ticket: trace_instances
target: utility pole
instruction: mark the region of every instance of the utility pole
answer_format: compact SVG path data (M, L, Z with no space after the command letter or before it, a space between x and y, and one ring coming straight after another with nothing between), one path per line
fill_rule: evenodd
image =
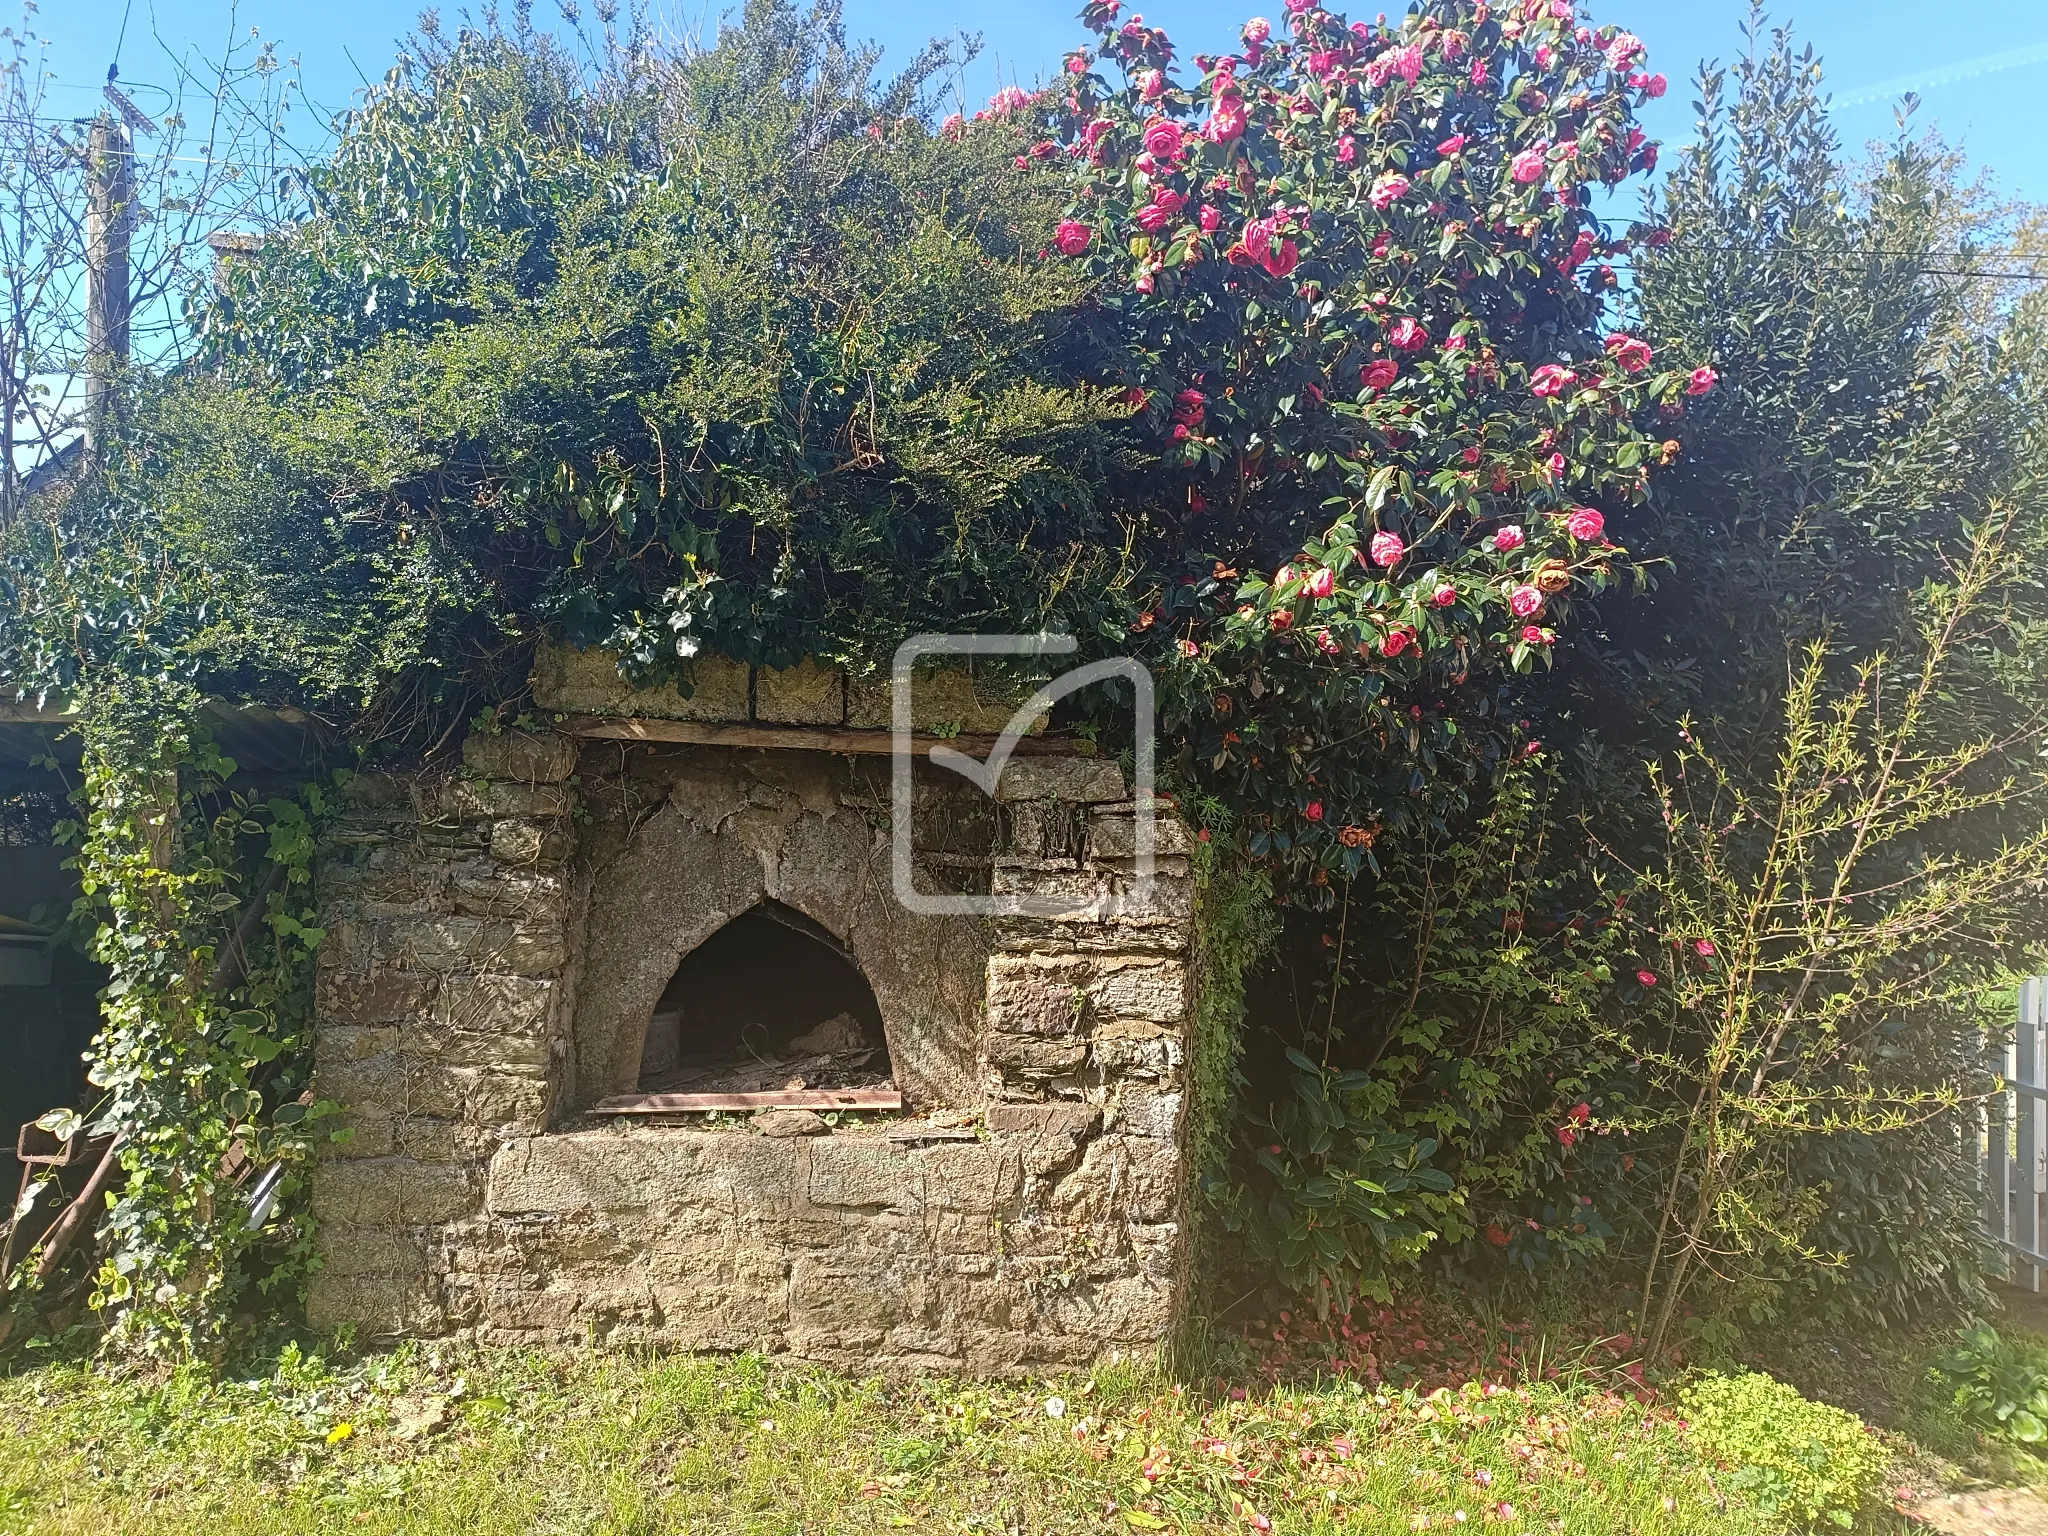
M118 381L130 350L130 251L134 220L135 191L132 135L129 126L104 111L92 122L89 138L89 197L87 227L87 336L85 450L89 463L99 463Z

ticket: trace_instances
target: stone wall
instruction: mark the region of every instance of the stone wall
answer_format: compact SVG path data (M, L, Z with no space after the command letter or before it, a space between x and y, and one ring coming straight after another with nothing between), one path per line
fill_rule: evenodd
M365 778L321 866L330 932L319 975L318 1080L355 1133L315 1173L323 1268L308 1299L316 1321L539 1345L621 1341L781 1352L862 1369L1025 1372L1153 1349L1174 1322L1184 1286L1183 1096L1193 898L1183 833L1162 815L1159 877L1143 905L1132 905L1133 813L1119 772L1082 759L1015 759L993 806L956 775L920 770L915 838L922 875L944 889L1125 897L1114 917L914 918L890 897L887 761L803 752L578 744L561 736L496 736L468 742L463 775L435 785ZM587 1113L595 1098L632 1086L646 1013L684 953L763 896L786 902L826 926L852 951L876 992L907 1111L853 1126L785 1112L729 1125L620 1123Z
M591 715L716 723L750 722L767 725L845 726L889 730L894 714L888 670L864 678L808 659L786 669L755 667L708 653L694 661L689 695L671 683L640 687L624 677L612 652L550 643L540 648L531 682L535 707L565 716ZM921 672L913 692L914 726L943 732L994 733L1006 729L1027 687L1013 680L974 674L971 660L955 660L933 671ZM1034 733L1045 729L1043 714L1031 725Z

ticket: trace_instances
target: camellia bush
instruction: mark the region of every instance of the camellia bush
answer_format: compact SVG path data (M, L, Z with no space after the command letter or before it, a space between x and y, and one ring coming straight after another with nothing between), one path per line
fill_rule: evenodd
M1184 766L1238 816L1247 852L1316 887L1365 868L1383 831L1407 829L1443 788L1471 784L1518 744L1489 681L1545 665L1576 597L1603 589L1629 567L1607 531L1610 509L1645 497L1652 468L1678 452L1664 432L1715 373L1665 356L1615 322L1613 257L1654 228L1611 239L1589 210L1596 193L1656 164L1632 110L1665 89L1634 34L1579 24L1567 0L1501 6L1437 0L1394 22L1364 23L1294 0L1283 23L1247 22L1240 53L1180 65L1167 35L1099 0L1083 12L1097 44L1067 57L1062 85L1040 98L1054 130L1023 159L1069 167L1074 195L1053 237L1058 254L1091 270L1128 401L1159 445L1157 594L1135 625L1164 655Z

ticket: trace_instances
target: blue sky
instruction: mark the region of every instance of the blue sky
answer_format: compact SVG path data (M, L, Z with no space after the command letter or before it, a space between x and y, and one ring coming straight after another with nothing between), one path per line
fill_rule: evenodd
M1775 11L1821 54L1842 135L1851 146L1891 133L1895 93L1919 85L1924 99L1918 121L1937 125L1980 164L1992 167L2005 194L2048 202L2048 5L2041 0L1973 0L1969 7L1928 6L1924 0L1811 0ZM121 72L147 111L152 104L147 83L168 79L163 46L217 54L229 38L257 28L299 59L314 120L347 105L364 78L380 76L419 9L407 0L366 0L310 5L298 0L51 0L34 23L53 42L48 61L66 88L51 98L56 109L88 113L126 19ZM846 0L850 29L900 57L933 33L979 32L986 48L964 84L977 100L1011 79L1028 84L1051 72L1079 35L1076 0L1022 0L948 7L897 0ZM1690 129L1692 92L1681 87L1703 58L1736 52L1749 0L1607 0L1595 8L1596 19L1627 25L1650 43L1652 66L1670 75L1675 89L1648 113L1651 132L1669 142L1683 139ZM1189 52L1227 47L1244 16L1280 9L1280 0L1225 4L1215 0L1130 0ZM725 5L678 0L669 11L684 26L713 24ZM442 6L444 22L456 22L463 7ZM535 13L552 13L551 0L536 0Z

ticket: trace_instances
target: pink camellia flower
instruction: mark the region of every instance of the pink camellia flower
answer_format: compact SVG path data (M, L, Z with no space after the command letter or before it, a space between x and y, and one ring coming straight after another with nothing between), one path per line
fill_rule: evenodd
M1197 222L1203 233L1212 234L1221 226L1221 215L1215 207L1205 204L1198 209Z
M1399 350L1410 352L1420 351L1429 344L1429 335L1425 327L1411 317L1403 317L1395 322L1389 332L1389 343Z
M1661 98L1668 90L1668 82L1665 74L1657 73L1649 76L1642 87L1645 96L1651 99Z
M1336 157L1339 164L1349 165L1355 162L1357 157L1357 148L1355 139L1347 134L1339 138Z
M1524 643L1534 645L1548 644L1554 637L1553 632L1536 625L1527 625L1522 631L1521 637Z
M1375 533L1368 545L1369 556L1373 563L1384 568L1397 564L1404 556L1405 544L1398 534L1390 530L1382 530Z
M1437 607L1446 607L1455 603L1457 599L1457 590L1455 586L1449 583L1444 583L1437 586L1432 593L1432 604Z
M1142 99L1148 101L1154 101L1164 94L1166 83L1163 72L1155 69L1141 70L1135 78L1139 86Z
M1368 62L1365 73L1368 85L1376 89L1384 85L1389 78L1398 78L1411 85L1419 78L1424 63L1421 48L1413 44L1402 47L1391 47L1384 50Z
M1714 388L1718 381L1718 373L1711 366L1700 366L1690 374L1685 390L1686 395L1695 397L1704 396Z
M1549 70L1554 60L1554 51L1545 43L1537 47L1534 56L1537 67L1543 70Z
M1464 335L1454 335L1446 339L1443 345L1443 350L1448 353L1456 353L1466 350L1468 343L1468 338Z
M1509 598L1510 611L1516 618L1528 618L1539 612L1544 604L1544 597L1540 590L1533 585L1525 583L1517 586L1511 591Z
M1134 287L1136 291L1148 295L1153 293L1156 285L1154 272L1149 268L1140 272L1134 279ZM1176 437L1186 437L1185 430L1177 430Z
M1583 506L1574 509L1568 516L1566 522L1567 531L1576 541L1590 543L1600 538L1604 531L1604 515L1596 509Z
M1414 638L1413 632L1405 628L1396 628L1382 638L1379 649L1382 656L1390 658L1397 657L1407 650Z
M1398 173L1385 173L1375 181L1369 192L1369 200L1374 209L1383 211L1407 193L1411 185L1408 178Z
M1297 16L1312 8L1315 0L1286 0L1286 8L1290 14Z
M1606 337L1606 350L1625 372L1632 374L1642 372L1652 362L1653 352L1648 343L1638 338L1617 332Z
M1193 658L1199 654L1199 646L1192 639L1181 639L1177 645L1179 652L1184 658Z
M1494 533L1492 543L1496 550L1505 553L1521 547L1525 541L1525 533L1520 525L1505 525Z
M1068 73L1076 75L1086 74L1089 60L1085 54L1076 53L1068 55L1065 61L1065 68Z
M1561 452L1552 452L1545 464L1544 469L1547 478L1554 481L1562 478L1568 468L1568 461Z
M1597 243L1590 231L1580 231L1568 255L1561 264L1561 269L1567 272L1573 271L1591 255Z
M1297 579L1298 573L1291 564L1280 566L1275 573L1273 581L1273 587L1276 592L1290 585Z
M1315 637L1316 643L1319 649L1326 654L1335 655L1341 650L1340 644L1328 630L1318 631Z
M1647 969L1639 969L1635 977L1644 988L1654 988L1658 983L1658 978L1655 973Z
M1011 85L999 89L990 100L987 110L994 115L1003 115L1030 107L1032 97L1020 87Z
M1157 233L1167 227L1172 218L1171 211L1165 206L1156 202L1141 208L1135 217L1139 227L1149 233Z
M1246 129L1248 118L1242 98L1236 95L1216 97L1205 133L1212 142L1223 143L1238 138Z
M941 124L941 134L945 137L957 137L964 133L964 120L962 114L956 112L947 116Z
M1439 143L1436 148L1438 154L1447 158L1455 156L1461 152L1467 143L1467 138L1464 134L1459 133Z
M1313 598L1326 598L1332 595L1334 588L1334 571L1325 565L1309 572L1303 583L1303 592Z
M1320 822L1324 815L1324 808L1321 801L1311 801L1304 808L1303 812L1305 819L1314 822Z
M1546 364L1539 367L1531 376L1531 390L1538 398L1553 398L1563 393L1565 389L1578 380L1576 374L1571 370L1555 364Z
M1072 219L1063 219L1057 227L1055 233L1055 245L1062 254L1070 257L1082 255L1088 248L1094 234L1092 226Z
M1262 45L1270 38L1271 28L1269 21L1263 17L1253 17L1244 24L1241 33L1242 40L1248 45L1257 46Z
M1717 952L1716 946L1709 940L1704 938L1695 941L1694 946L1695 952L1702 957L1713 957Z
M1646 51L1644 43L1634 34L1625 31L1617 34L1606 49L1608 67L1615 72L1626 72Z
M1365 387L1376 390L1385 390L1393 384L1398 376L1399 369L1396 363L1388 359L1381 359L1374 362L1363 370L1362 381Z
M1269 244L1268 248L1261 258L1261 264L1273 278L1285 278L1295 270L1299 260L1299 249L1292 239L1280 239Z
M1475 55L1470 66L1470 82L1475 87L1483 87L1488 83L1489 75L1487 63L1484 57Z
M1527 184L1540 180L1544 174L1546 161L1547 145L1539 145L1526 149L1514 156L1511 162L1511 176L1516 183Z
M1176 124L1162 120L1155 120L1145 128L1143 139L1145 149L1160 161L1175 159L1181 154L1183 145L1181 130Z

